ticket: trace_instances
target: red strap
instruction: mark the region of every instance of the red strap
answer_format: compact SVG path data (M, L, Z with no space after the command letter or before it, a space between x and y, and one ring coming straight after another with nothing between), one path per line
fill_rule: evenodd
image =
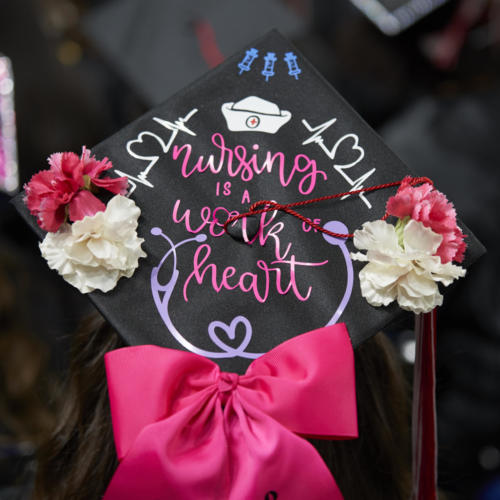
M402 184L403 180L362 188L355 190L320 197L286 204L282 204L269 200L261 200L252 204L248 212L242 213L228 219L224 224L224 229L226 232L229 225L243 218L273 211L282 211L297 218L317 231L335 238L353 238L354 234L348 233L336 233L328 230L300 214L293 209L324 201L340 198L347 196L398 186ZM411 186L422 183L428 183L433 185L433 181L426 177L415 177L411 178L407 177L410 181ZM386 213L382 218L384 221L389 215Z
M416 353L414 376L412 422L413 470L413 489L412 500L437 500L437 437L435 391L435 359L436 337L436 308L428 313L415 315Z

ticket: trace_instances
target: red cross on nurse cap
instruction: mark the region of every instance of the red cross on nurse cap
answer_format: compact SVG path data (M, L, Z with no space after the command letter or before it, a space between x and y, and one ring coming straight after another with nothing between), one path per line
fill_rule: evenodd
M457 217L451 203L427 180L417 179L286 38L273 31L232 56L210 72L78 158L66 155L51 156L51 172L36 180L14 203L43 241L41 250L51 266L89 297L130 346L154 345L177 352L170 359L187 357L190 370L222 370L239 375L231 378L231 391L246 387L248 408L261 400L249 396L248 376L269 377L269 359L288 357L296 342L309 366L321 365L322 349L330 355L357 347L406 310L425 314L442 302L442 291L485 251L473 234ZM308 413L309 429L286 419L279 422L301 435L331 435ZM311 472L326 480L317 487L329 493L329 477L311 457ZM262 199L279 204L279 208L263 203L247 217L237 218ZM275 482L288 492L285 480L297 464ZM348 334L348 346L327 341ZM335 397L323 383L313 390ZM424 214L440 213L440 225ZM258 494L277 491L266 483ZM348 425L344 435L355 438L356 431ZM313 413L330 415L331 405ZM345 407L356 405L351 392ZM54 179L67 204L49 181ZM129 449L123 442L118 448L126 455ZM283 410L269 409L274 419ZM302 220L292 215L290 209L300 213ZM303 448L298 456L310 457ZM302 373L298 367L287 375ZM337 192L341 197L326 199ZM354 233L354 239L342 236Z

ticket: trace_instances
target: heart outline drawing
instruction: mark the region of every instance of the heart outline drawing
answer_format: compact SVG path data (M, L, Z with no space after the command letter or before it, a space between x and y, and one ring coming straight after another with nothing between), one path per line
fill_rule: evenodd
M146 161L150 161L147 168L151 167L158 161L159 157L158 155L150 156L146 156L140 155L134 152L132 148L132 145L137 143L142 144L144 143L144 136L149 136L158 142L162 149L163 153L167 153L169 148L162 138L152 132L148 131L141 131L135 139L129 140L126 145L127 152L133 157L137 159Z
M350 163L346 163L342 164L334 163L334 167L337 171L350 168L354 166L363 160L365 153L364 149L359 144L359 137L355 134L351 133L345 135L338 140L334 146L331 151L331 159L335 161L335 157L339 148L347 139L352 139L353 144L350 150L359 152L359 156L354 161Z
M252 327L250 321L244 316L239 315L234 317L229 325L221 321L212 321L208 326L208 334L213 343L225 352L237 355L244 352L251 340L252 336ZM245 328L245 333L241 342L236 348L228 345L220 338L216 332L217 328L222 329L230 340L236 340L236 331L239 324L243 324Z

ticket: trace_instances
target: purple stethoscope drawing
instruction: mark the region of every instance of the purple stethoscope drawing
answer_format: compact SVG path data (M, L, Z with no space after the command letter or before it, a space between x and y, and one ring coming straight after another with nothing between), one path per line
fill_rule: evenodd
M342 299L337 309L332 317L325 326L328 326L337 323L348 304L352 293L354 279L353 274L354 276L352 261L346 245L346 240L343 238L337 238L323 233L323 237L329 244L338 246L342 253L345 261L347 273L347 278L346 289ZM347 227L341 221L331 221L326 223L323 227L332 232L340 234L348 234L349 232Z
M170 301L179 277L179 272L177 268L177 249L183 245L191 242L202 243L208 239L204 233L175 243L158 227L151 228L151 235L160 236L169 244L169 248L157 266L151 270L151 289L155 304L160 315L167 328L176 341L187 350L205 357L215 359L241 357L242 358L255 359L265 353L246 352L246 349L251 341L253 332L251 322L245 317L239 314L228 324L221 321L212 321L208 326L208 335L213 344L218 347L221 351L210 351L197 347L186 339L173 324L169 309ZM351 259L344 239L323 234L324 239L330 244L339 247L345 260L347 275L346 289L340 304L331 318L325 326L335 324L343 313L350 299L353 287L353 268ZM221 330L230 340L235 340L237 330L240 326L244 326L244 335L241 342L236 348L225 343L223 339L218 335L217 330ZM169 257L172 257L172 273L169 280L166 284L160 284L158 279L159 273ZM348 233L347 227L339 221L330 221L323 226L327 229L337 233Z

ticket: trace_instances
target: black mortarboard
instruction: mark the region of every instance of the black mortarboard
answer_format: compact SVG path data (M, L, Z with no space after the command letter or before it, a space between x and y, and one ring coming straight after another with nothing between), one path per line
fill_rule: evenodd
M121 280L111 293L93 292L89 297L129 345L152 344L191 351L213 358L223 369L242 373L254 357L301 333L340 321L346 322L354 347L373 335L401 313L399 306L371 307L361 295L358 279L359 263L352 264L349 254L353 249L352 241L320 234L302 222L279 211L262 215L259 234L251 245L224 233L222 225L229 215L247 211L250 204L260 200L272 200L284 204L400 180L410 171L288 41L274 31L242 50L157 107L92 149L97 158L108 157L113 163L114 174L129 177L131 196L141 210L138 229L146 255L132 278ZM300 209L301 214L338 233L351 233L367 221L381 219L392 188L317 203ZM465 268L483 252L483 247L461 222L467 244L464 264ZM18 196L15 204L40 237L44 235Z
M304 22L289 8L277 0L256 0L249 2L238 0L131 0L120 0L106 3L90 10L84 20L84 29L97 48L122 76L150 106L157 105L236 51L249 41L262 35L275 27L289 37L299 34L304 28Z

